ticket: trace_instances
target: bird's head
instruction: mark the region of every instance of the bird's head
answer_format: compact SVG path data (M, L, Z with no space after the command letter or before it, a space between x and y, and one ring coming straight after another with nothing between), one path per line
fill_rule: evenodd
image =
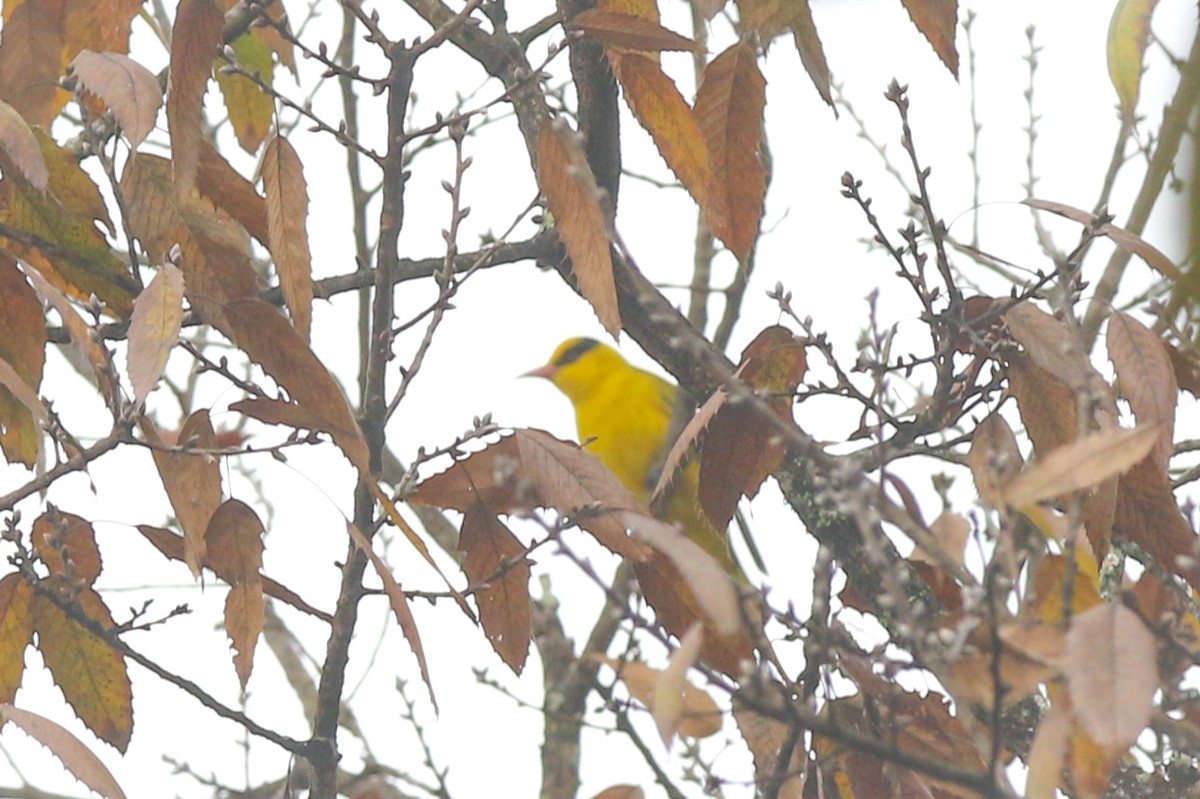
M555 350L546 365L525 373L524 377L540 377L548 379L574 403L586 399L602 384L604 380L626 364L625 360L616 350L593 339L584 337L575 337L562 342Z

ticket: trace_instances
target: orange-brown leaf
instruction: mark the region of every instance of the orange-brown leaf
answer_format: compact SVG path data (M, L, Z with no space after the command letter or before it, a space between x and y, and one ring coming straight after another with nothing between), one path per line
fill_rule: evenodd
M809 0L799 0L797 7L799 11L797 18L792 24L793 39L803 66L819 95L830 107L834 106L831 91L832 79L821 41L811 14Z
M186 450L209 450L217 448L215 436L207 409L199 409L190 415L181 427L177 440L183 451L168 451L161 448L162 441L153 422L144 416L140 421L141 428L149 443L158 445L152 451L154 462L184 535L184 559L195 576L199 576L201 566L206 562L206 547L205 538L211 518L221 504L222 494L219 464L213 456L202 453L190 453Z
M205 564L232 585L225 606L225 627L234 648L234 663L241 685L245 688L253 667L253 654L264 624L265 609L260 571L262 562L264 528L257 514L241 500L231 499L220 505L212 515L205 534L206 553Z
M25 651L32 642L33 624L29 606L32 590L19 573L13 572L0 579L0 702L11 703L21 683L25 667Z
M269 245L269 224L266 200L258 194L253 184L234 169L209 141L205 140L201 143L196 185L199 193L239 223L252 236L265 246Z
M163 100L163 94L156 77L141 64L119 53L109 52L98 53L85 49L76 56L71 66L80 84L108 105L129 142L131 148L135 150L154 128Z
M384 585L384 589L396 619L417 660L422 678L426 685L435 711L438 707L418 629L409 607L407 598L391 571L373 549L370 542L357 527L348 521L347 530L353 542L368 558Z
M34 551L41 559L52 575L68 578L73 583L91 586L102 571L102 562L92 525L83 518L73 514L61 512L52 505L34 522L31 538Z
M1014 433L1006 420L998 414L992 414L983 420L973 431L971 445L967 455L967 463L970 467L981 501L993 507L1001 507L1003 490L1021 470L1024 463Z
M1067 636L1066 672L1076 716L1094 740L1106 749L1120 751L1129 747L1149 722L1155 693L1159 686L1155 639L1134 612L1119 604L1104 603L1073 617Z
M455 463L451 468L420 483L409 500L412 504L433 505L465 512L479 502L496 514L522 513L536 507L551 507L570 517L610 550L625 557L643 561L649 554L649 548L626 535L627 521L623 514L629 512L647 514L633 495L594 456L574 444L557 439L540 430L519 429L500 441Z
M638 538L646 542L667 557L685 582L704 619L712 625L718 635L725 637L736 636L742 629L742 614L736 590L728 573L716 559L676 527L642 513L626 512L620 515Z
M607 216L601 205L601 194L577 137L563 121L545 120L539 130L538 145L538 183L554 218L555 226L572 260L572 270L578 282L579 290L592 306L605 329L615 336L619 334L621 326L611 259Z
M103 638L96 635L43 594L34 593L29 603L37 638L37 645L45 663L68 703L82 722L98 737L124 753L130 740L133 724L131 687L123 656ZM111 628L114 620L98 593L86 587L73 597L78 610L101 628Z
M1038 562L1034 575L1032 589L1030 593L1031 611L1038 620L1054 625L1062 625L1068 614L1063 613L1065 608L1070 608L1069 616L1073 617L1102 603L1099 591L1099 568L1093 556L1077 545L1074 560L1075 573L1072 579L1066 580L1068 558L1062 555L1043 556Z
M0 254L0 359L8 364L22 383L35 397L41 382L45 358L46 336L43 307L36 294L14 262L6 256ZM41 434L35 414L7 388L0 384L0 447L9 463L21 463L30 468L36 463L41 444Z
M676 732L687 737L702 738L715 734L722 726L720 709L707 693L685 679L674 687L680 692L680 719ZM618 660L605 656L595 656L595 660L612 668L625 685L632 697L647 708L654 708L656 690L661 682L664 672L636 661Z
M766 188L766 174L759 157L761 144L766 82L759 69L754 49L744 42L733 45L706 66L697 95L694 112L709 150L712 166L715 201L725 212L715 217L725 224L713 231L741 261L745 261L758 234Z
M48 130L54 118L70 96L58 83L63 65L62 57L64 48L63 4L54 0L24 0L4 20L3 35L0 39L0 99L12 106L31 125L39 125Z
M134 405L140 407L163 373L170 353L177 341L183 320L184 281L182 272L174 265L168 262L163 264L148 286L136 299L128 334L127 371L134 390Z
M645 16L595 9L591 9L574 16L567 26L569 30L577 30L609 47L617 47L635 51L651 52L666 51L686 51L703 54L705 48L694 40L671 31Z
M0 706L0 723L7 721L13 723L48 749L63 765L69 773L93 791L106 799L125 799L125 795L115 779L101 760L65 728L42 716L3 702Z
M739 730L753 757L756 783L763 795L771 795L773 787L778 786L774 794L780 799L803 799L807 756L801 735L794 738L788 725L772 716L738 705L735 693L735 704L733 715ZM780 758L786 754L788 758L787 765L781 773ZM790 740L792 747L784 752Z
M309 198L301 162L297 153L287 140L277 134L268 144L263 157L262 173L267 201L270 246L285 301L294 326L307 342L310 334L313 287L310 253L306 225L309 209Z
M958 55L955 43L957 23L958 0L901 0L904 6L916 26L931 44L935 52L954 76L958 78Z
M501 659L518 675L523 671L532 634L529 589L530 565L524 560L525 548L506 526L500 522L492 511L478 503L466 511L457 548L465 554L463 569L472 586L485 586L475 591L481 624L486 636Z
M699 494L701 505L717 529L723 530L731 520L741 496L754 497L767 476L777 468L785 452L773 422L761 418L747 403L729 402L719 409L709 426L700 446L700 479ZM805 347L786 328L776 325L764 329L744 351L739 368L739 375L746 384L761 394L780 420L791 422L791 397L806 371Z
M212 0L180 0L173 29L170 63L170 85L167 102L167 117L172 149L173 175L176 197L187 197L194 183L199 157L204 94L212 71L213 59L223 33L224 17Z
M34 268L26 264L23 268L32 285L43 301L55 309L68 333L73 347L86 359L108 408L115 416L122 400L116 370L109 350L103 345L91 326L77 313L67 298L59 289L52 285Z
M1061 776L1068 752L1072 725L1069 701L1064 696L1062 701L1053 702L1039 724L1026 761L1029 771L1026 788L1026 796L1030 799L1054 799L1057 795L1057 789L1061 782Z
M634 116L651 137L664 160L703 211L710 226L716 231L729 224L724 218L726 211L713 196L713 173L707 143L693 112L673 81L663 72L661 66L651 57L636 53L619 53L609 50L608 55L614 73L621 85L625 99Z
M1158 335L1128 314L1117 312L1110 317L1107 332L1107 350L1117 375L1120 391L1128 400L1139 425L1158 425L1162 433L1154 448L1153 459L1165 471L1173 451L1172 445L1178 387L1173 369L1163 342Z
M660 17L657 0L598 0L596 6L601 11L639 16L658 23Z
M366 443L352 411L337 382L294 327L272 306L258 299L245 299L226 304L223 310L226 318L226 332L237 346L244 351L287 391L293 401L314 417L314 428L328 432L365 479L371 474Z
M32 187L43 192L47 189L49 177L48 169L37 140L29 125L11 105L0 100L0 145L12 163Z
M184 540L182 536L164 528L147 525L138 525L136 529L161 553L170 560L184 561ZM261 579L263 593L328 623L332 623L332 616L328 613L315 608L286 586L271 578L263 575ZM230 576L214 570L215 574L227 582L231 582Z
M611 786L592 797L592 799L644 799L645 794L642 788L633 785L623 784Z
M100 52L128 53L131 23L143 6L140 0L66 0L65 22L66 58L72 58L84 49Z
M1178 507L1170 481L1166 473L1153 460L1148 459L1139 463L1120 478L1116 506L1114 529L1141 547L1166 569L1185 578L1195 589L1200 590L1200 570L1196 565L1196 534Z

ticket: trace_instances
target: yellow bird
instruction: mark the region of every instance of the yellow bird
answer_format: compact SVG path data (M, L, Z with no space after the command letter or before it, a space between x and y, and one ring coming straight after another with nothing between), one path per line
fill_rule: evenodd
M579 439L587 451L594 455L644 503L648 502L672 442L668 441L677 393L676 387L654 374L630 364L614 349L590 338L579 337L566 340L557 347L546 365L525 374L546 378L568 397L575 409ZM663 519L679 525L687 535L721 563L732 574L741 575L731 556L723 533L711 524L698 502L699 464L694 457L675 478L662 511Z

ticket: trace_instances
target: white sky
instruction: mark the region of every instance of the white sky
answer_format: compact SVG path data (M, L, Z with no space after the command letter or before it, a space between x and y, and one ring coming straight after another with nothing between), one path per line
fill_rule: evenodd
M840 197L840 174L853 171L889 231L904 226L905 198L846 112L837 118L820 102L787 39L778 41L767 60L767 120L775 168L753 284L730 352L734 355L778 314L763 292L778 281L794 292L797 312L810 315L849 360L867 313L862 297L882 284L881 317L888 323L915 322L917 310L892 280L889 260L860 243L871 234L854 204ZM1047 266L1034 247L1024 196L1026 28L1033 23L1042 52L1035 91L1039 136L1036 158L1041 197L1090 209L1099 189L1117 126L1104 49L1111 3L1063 0L1048 2L974 3L983 205L978 209L984 249L1032 268ZM417 758L393 683L406 678L456 799L487 795L532 796L538 787L539 715L475 683L472 668L486 668L526 702L538 703L541 673L534 654L522 679L515 680L453 606L414 606L443 711L435 723L411 658L382 599L366 600L348 683L364 680L353 705L381 762L408 769ZM558 341L573 334L603 335L590 309L554 275L523 263L482 272L464 284L419 377L390 430L396 454L408 462L418 446L442 446L487 411L501 424L541 427L567 439L575 436L569 406L548 385L515 376L543 362ZM842 0L815 4L814 12L832 71L875 139L899 155L897 116L881 94L893 76L910 86L914 136L931 176L934 207L964 239L971 223L967 58L961 29L962 82L955 84L897 3L887 0ZM128 642L235 705L237 685L219 618L225 592L193 588L183 567L166 567L131 525L162 522L170 511L144 451L109 456L92 471L96 495L81 474L59 482L48 499L95 522L106 568L101 584L118 620L151 595L159 614L184 601L196 612ZM211 796L211 789L172 774L165 755L232 785L282 776L287 757L270 745L254 743L247 768L238 727L219 721L189 698L134 667L135 732L126 759L80 730L32 649L18 704L66 724L105 759L129 795ZM350 513L349 473L337 453L327 448L293 452L286 467L264 456L242 460L268 488L269 515L265 571L324 608L332 608L345 537L340 513ZM625 179L618 228L642 269L656 281L678 285L689 278L694 210L683 192ZM469 140L465 196L474 208L459 246L473 250L479 233L502 230L536 192L511 118L504 118ZM308 225L318 278L353 269L342 154L324 136L298 131L293 138L305 162L313 206ZM450 204L438 184L452 174L449 146L414 164L401 253L421 257L439 253ZM810 546L774 490L766 490L751 512L769 563L787 565L777 596L803 597ZM260 643L247 706L251 716L297 738L307 737L307 725L264 643ZM616 737L594 735L585 751L583 798L617 782L641 783L657 797L638 755ZM316 349L344 380L353 384L351 297L315 307ZM418 66L416 116L422 122L451 109L454 92L475 88L468 80L433 87L437 74L464 75L458 55L446 44ZM37 787L79 795L85 792L42 750L8 728L0 741ZM568 569L552 568L565 619L581 637L599 608L599 595ZM1176 53L1184 53L1194 28L1194 6L1182 0L1162 0L1154 29ZM626 116L623 127L627 167L666 180L669 175L645 134ZM1174 81L1157 56L1146 78L1141 107L1153 132ZM438 589L438 583L401 540L389 552L404 587ZM837 439L856 422L827 404L798 416L817 438ZM1160 212L1145 236L1177 260L1184 254L1184 229ZM84 396L55 404L71 424L98 432L98 402ZM324 653L325 627L284 610L284 617L318 658ZM399 315L424 307L433 295L429 282L398 288ZM1133 163L1110 205L1120 225L1142 170ZM268 513L245 475L227 470L227 491ZM749 776L731 724L735 744L716 761L723 777ZM164 426L172 426L179 410L161 390L150 399ZM57 360L43 395L80 383ZM218 427L234 422L222 409L239 396L225 391L209 395ZM684 32L688 27L682 4L664 1L664 24ZM340 13L331 12L309 26L333 46ZM1068 249L1079 235L1076 225L1047 221ZM333 117L339 105L332 86L317 98L316 109ZM684 83L691 67L684 57L667 55L665 66ZM402 364L420 339L419 328L397 343ZM23 481L22 471L0 469L0 492ZM923 502L935 498L926 481L913 483ZM410 36L422 29L410 22L388 28ZM10 768L0 759L0 784L14 784ZM653 365L630 344L624 352L641 365ZM27 524L40 510L30 501L21 506ZM719 281L729 279L730 263L722 257ZM490 84L475 99L491 99L498 89ZM535 44L535 59L558 33ZM379 655L363 674L382 633ZM525 24L514 9L510 28Z

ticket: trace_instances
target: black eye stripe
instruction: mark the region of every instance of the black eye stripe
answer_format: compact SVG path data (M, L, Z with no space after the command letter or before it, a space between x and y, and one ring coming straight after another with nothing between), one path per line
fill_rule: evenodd
M553 365L557 367L562 367L570 364L576 361L587 352L599 345L599 342L593 339L585 338L575 343L561 354L558 358L554 360Z

